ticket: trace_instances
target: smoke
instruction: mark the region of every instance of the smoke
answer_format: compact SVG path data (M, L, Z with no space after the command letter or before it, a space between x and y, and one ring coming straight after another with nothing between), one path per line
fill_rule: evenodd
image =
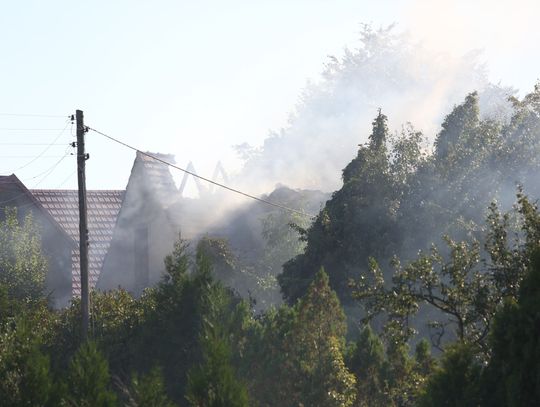
M364 25L359 36L359 45L353 49L346 48L341 57L330 56L319 81L307 84L287 126L271 133L260 147L253 147L246 144L237 147L238 153L245 161L243 169L235 180L236 184L260 193L271 190L276 183L282 183L291 187L331 191L339 188L342 169L356 154L358 144L366 142L371 128L371 122L380 107L388 117L391 130L396 131L409 121L431 140L438 131L443 118L468 93L474 90L480 91L482 114L509 117L510 106L506 101L508 96L514 94L515 90L490 84L487 78L487 72L480 60L480 53L474 50L458 58L442 52L433 52L393 26L377 29Z
M242 170L232 178L231 185L254 194L270 193L277 184L310 190L333 191L341 187L341 171L357 153L357 145L366 142L371 129L371 123L380 107L389 118L390 129L398 131L409 121L432 141L439 129L445 115L471 91L480 91L480 103L483 116L509 119L511 110L507 99L515 90L488 83L486 68L481 64L479 52L470 52L461 57L431 51L394 27L375 29L364 25L359 36L359 45L353 49L345 49L341 57L329 57L319 81L306 85L286 127L271 133L262 146L254 147L244 143L236 148L245 163ZM242 257L250 257L245 254L262 250L261 221L270 213L257 204L228 191L218 190L212 193L199 190L197 199L183 198L168 208L169 215L177 220L184 237L194 241L206 236L215 236L229 239L236 254ZM312 193L309 200L310 212L315 212L329 195ZM287 193L291 208L301 202L294 190ZM282 194L271 194L268 199L284 204ZM250 263L256 264L258 259L249 259ZM169 242L175 237L167 235Z

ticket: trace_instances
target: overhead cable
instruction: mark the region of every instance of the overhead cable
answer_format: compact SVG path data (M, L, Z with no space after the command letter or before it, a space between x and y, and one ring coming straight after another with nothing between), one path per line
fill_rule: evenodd
M36 156L31 160L21 166L14 171L12 172L18 171L26 167L34 162L40 158L55 144L65 131L69 125L70 121L69 116L66 121L66 123L64 127L48 145Z
M303 211L292 208L273 202L263 199L242 191L217 182L175 165L151 154L143 151L124 142L88 126L86 128L123 146L171 167L181 171L185 173L214 185L232 192L271 206L273 206L289 212L312 218L315 218L315 215L309 214Z
M67 118L71 116L67 115L57 115L39 114L19 113L0 113L0 116L15 117L29 117L50 118Z

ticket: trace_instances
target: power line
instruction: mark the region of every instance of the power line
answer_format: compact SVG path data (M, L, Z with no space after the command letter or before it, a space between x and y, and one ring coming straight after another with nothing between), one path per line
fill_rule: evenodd
M57 167L66 157L70 155L69 151L66 151L65 155L52 166L49 170L45 171L46 172L43 178L38 181L33 187L34 189L42 183ZM39 175L37 176L39 176L43 174L43 173Z
M57 184L59 185L55 188L58 189L64 185L67 181L73 177L73 175L78 171L76 170L75 170L67 177L59 184Z
M57 115L37 114L17 113L0 113L0 116L15 117L30 117L51 118L68 118L71 116L69 115Z
M64 130L60 128L14 128L8 127L10 128L2 127L0 130L5 131L55 131Z
M46 170L39 174L33 177L26 180L26 181L40 177L41 175L45 175L37 183L32 186L32 189L34 189L42 183L56 168L66 157L70 155L69 151L65 151L67 152L52 166ZM16 200L23 196L26 196L26 193L21 193L9 199L2 201L0 201L0 205L8 203ZM7 182L2 182L0 185L7 183ZM5 206L0 206L0 208L5 208ZM15 182L8 182L10 183L17 183ZM23 207L23 205L20 206Z
M68 144L69 143L11 143L7 142L9 143L0 143L0 145L13 146L45 146L49 145L54 146L64 146ZM19 136L21 135L16 135Z
M34 162L38 159L40 158L55 144L65 131L70 123L70 117L68 117L66 121L66 123L64 127L58 134L51 143L48 144L46 148L41 151L41 153L40 153L31 160L26 163L18 168L14 171L12 172L18 171L26 167Z
M34 158L37 156L31 155L0 155L0 158L4 158L8 159L9 158L13 159L26 158ZM43 155L39 157L42 158L56 158L63 157L60 155Z
M312 215L305 212L263 199L239 190L225 185L204 177L200 176L195 173L182 168L148 153L142 151L126 143L104 133L90 127L86 125L86 128L119 144L132 150L151 158L168 166L176 169L202 180L222 188L249 198L281 209L289 212L311 217L315 219L315 215Z

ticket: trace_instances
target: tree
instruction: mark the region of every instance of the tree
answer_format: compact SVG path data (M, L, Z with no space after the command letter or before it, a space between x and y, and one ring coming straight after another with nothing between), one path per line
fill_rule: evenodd
M71 362L67 373L65 401L69 403L83 407L108 407L117 405L117 398L110 388L110 376L108 364L106 360L93 342L85 342L81 346L73 358Z
M6 407L31 406L52 406L54 397L54 386L49 358L42 350L42 338L33 325L35 321L23 315L18 315L11 327L1 327L0 332L0 396L1 404Z
M532 249L540 237L540 216L535 205L531 204L525 195L519 190L516 212L519 222L519 232L516 242L509 242L507 236L511 232L508 222L509 214L501 215L496 205L492 204L489 210L485 251L490 257L491 262L481 261L480 242L455 242L447 236L448 256L443 256L440 250L433 246L429 254L420 254L418 258L404 266L395 258L393 262L395 270L390 285L386 283L383 273L374 259L371 265L371 276L362 276L356 285L355 296L366 310L366 321L382 314L387 316L386 330L393 335L402 335L401 341L406 342L414 332L409 323L422 306L424 314L431 315L430 327L434 346L441 348L443 337L451 327L450 337L477 347L487 357L491 351L487 338L497 307L504 299L515 298L529 263L528 259Z
M343 187L334 193L306 233L307 244L305 252L284 264L283 272L278 278L284 297L292 304L305 293L314 276L314 270L324 267L330 271L330 284L345 304L349 304L351 300L348 284L350 278L357 278L366 266L369 255L384 256L393 248L394 236L391 232L395 223L395 199L399 194L394 187L390 170L390 163L386 148L387 131L387 117L380 112L374 121L369 145L360 147L356 158L351 161L343 171Z
M345 316L336 294L330 289L328 276L322 268L316 275L306 294L297 304L298 320L292 335L295 341L294 345L298 359L295 364L299 368L298 375L305 378L300 384L300 400L304 405L337 406L343 407L352 405L354 401L354 392L355 378L346 368L343 357L344 346L343 339L346 332Z
M481 384L482 362L478 359L476 350L469 344L461 343L457 343L447 349L444 354L440 363L440 367L429 377L425 391L421 395L418 402L419 407L443 406L454 407L475 407L481 405Z
M536 247L531 254L531 262L524 280L520 287L517 300L508 298L501 309L496 314L490 338L492 353L486 375L486 399L489 404L495 406L524 406L536 404L540 397L540 250L537 240Z
M473 92L467 96L463 104L456 106L450 114L445 119L442 125L442 129L435 143L436 156L440 159L450 160L455 159L461 160L465 158L460 152L460 147L470 140L474 135L474 130L480 121L480 114L478 92Z
M202 365L191 370L188 376L188 383L186 393L186 397L192 407L245 407L249 406L247 390L237 379L233 368L231 364L231 350L225 339L213 328L208 327L205 337L203 338L204 356L204 361Z
M347 365L352 373L355 375L357 384L356 389L356 404L361 407L381 407L386 406L390 403L385 393L385 387L384 378L381 373L385 362L385 350L383 344L368 324L363 329L357 340L348 352Z
M38 226L34 222L30 212L21 223L18 218L16 208L5 208L5 220L0 221L0 289L7 291L7 297L14 300L25 302L35 302L43 299L45 287L45 281L48 265L41 247L41 238Z
M345 317L336 294L329 286L329 279L324 271L320 270L304 295L293 308L283 304L278 310L268 312L261 320L262 330L255 332L253 342L257 349L254 365L247 373L250 392L261 405L274 406L282 406L315 405L323 407L332 406L352 406L355 398L355 377L345 366L344 355L344 337L346 330Z
M162 374L160 368L153 368L151 371L143 375L133 374L131 380L131 385L127 389L124 385L122 388L125 394L126 402L126 407L176 407L169 399L166 393Z
M213 238L206 236L199 240L197 247L197 251L202 255L206 256L212 263L212 270L216 279L220 281L225 285L234 287L236 274L238 271L237 260L230 248L227 240L222 238Z
M143 372L150 371L157 363L162 369L166 389L172 400L179 403L185 399L187 380L190 369L201 364L204 359L204 348L201 339L204 332L206 321L215 321L227 332L229 322L238 300L231 291L213 278L213 265L201 246L197 249L194 263L187 253L187 245L180 240L176 244L172 255L166 258L166 273L158 285L143 296L143 314L134 329L134 337L129 340L129 354L133 359L129 366L133 371Z

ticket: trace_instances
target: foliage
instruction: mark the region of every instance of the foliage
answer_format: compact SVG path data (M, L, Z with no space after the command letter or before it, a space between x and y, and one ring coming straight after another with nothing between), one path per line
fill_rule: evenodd
M540 228L537 210L520 191L517 210L520 217L520 229L525 241L517 240L514 247L509 247L507 233L509 213L501 216L495 204L491 204L488 219L489 230L485 248L490 256L491 263L482 262L480 256L480 243L474 240L470 243L453 241L449 237L445 238L448 248L448 258L444 257L439 249L433 246L429 254L420 254L418 258L403 267L397 259L393 259L394 271L390 285L386 282L383 273L375 260L371 260L370 276L361 276L355 287L355 296L366 310L366 321L384 313L387 317L386 333L391 336L401 336L398 340L405 342L415 333L410 325L411 319L422 307L437 318L428 322L431 329L433 345L440 349L444 336L451 327L450 338L476 346L487 356L489 352L487 337L497 308L504 298L513 298L526 270L528 246L537 240L537 232Z
M19 221L16 208L5 208L4 220L0 221L0 290L7 291L7 297L18 301L33 302L41 300L45 289L45 280L48 267L48 263L41 249L41 238L39 229L29 212L22 222Z
M184 241L175 242L173 253L165 259L166 272L161 281L138 298L123 290L92 294L92 341L81 344L79 300L64 310L49 310L42 295L46 265L39 244L39 234L30 217L21 224L12 210L0 226L0 404L10 406L172 406L177 405L210 406L331 406L534 405L539 396L539 364L540 216L537 205L522 192L540 192L531 182L537 179L540 153L540 87L520 101L514 99L515 113L506 124L480 118L478 96L473 92L446 117L430 156L422 145L423 135L407 126L400 135L390 136L382 111L375 117L369 143L361 146L356 157L343 171L343 188L335 192L311 226L275 213L264 218L262 227L266 245L263 267L273 277L281 262L288 259L279 281L289 303L258 313L223 283L236 286L249 272L223 239L202 238L193 257ZM356 301L364 308L364 327L347 346L347 320L341 304ZM502 192L495 203L492 192L508 190L510 180L524 180L513 211L502 212L510 205ZM432 357L430 344L413 336L428 320L432 343L441 351L439 358Z
M227 285L232 285L234 278L234 274L237 269L237 261L228 244L227 239L220 238L202 237L197 244L197 251L207 257L212 261L212 268L216 279Z
M97 407L116 406L117 397L110 388L110 376L108 364L106 360L93 342L84 342L72 359L67 374L66 385L65 390L67 394L64 401L68 405L75 405L83 407Z
M265 243L261 264L257 267L263 270L259 278L259 286L265 291L271 294L267 301L275 305L281 303L281 297L278 284L277 275L281 272L283 264L301 253L305 247L305 238L306 228L309 224L309 219L305 216L295 213L291 214L284 211L280 211L271 213L262 219L262 233Z
M108 292L91 291L91 324L90 329L93 340L98 343L109 363L112 370L116 371L123 366L128 366L135 356L131 351L135 350L130 345L135 333L142 323L149 301L146 295L138 300L125 290L119 289ZM56 320L52 322L54 324L53 337L48 345L52 355L52 361L54 369L66 369L69 365L71 358L77 351L82 343L80 326L81 316L80 298L72 299L71 306L59 312Z
M441 236L447 236L454 242L477 240L481 250L487 238L484 230L485 208L495 200L499 200L499 207L507 210L512 204L509 191L514 190L516 181L522 184L531 196L540 196L537 177L540 166L540 103L540 86L520 101L515 100L513 114L509 121L481 117L479 95L474 91L446 117L432 147L424 145L424 136L407 125L399 136L387 135L386 118L380 111L374 122L369 144L360 146L357 156L343 169L343 186L335 192L307 231L305 251L285 264L283 272L278 278L284 296L291 303L304 294L318 267L323 266L330 271L330 284L345 304L351 303L348 281L369 274L370 257L376 258L386 279L390 279L393 271L390 265L394 255L407 261L416 258L419 250L428 252L432 244L441 247Z
M236 379L234 371L231 365L231 352L228 345L223 337L218 334L215 329L209 328L204 338L204 362L201 366L190 371L186 393L186 397L192 406L197 407L240 407L249 405L247 392L244 386Z
M481 404L480 392L482 365L477 356L476 350L469 344L461 343L457 343L446 350L441 360L440 365L431 376L428 380L427 387L419 399L418 406L421 407L437 406L474 407Z
M0 398L2 406L48 406L52 404L54 390L49 358L41 349L40 336L33 328L34 321L27 317L18 316L13 325L3 327L0 331Z
M395 220L395 201L397 192L392 183L389 160L386 150L387 126L386 117L380 112L374 121L369 145L360 147L357 156L343 171L343 188L335 192L307 232L307 246L304 253L287 262L283 268L283 273L277 277L284 295L291 304L303 295L314 276L313 270L317 270L322 266L331 271L330 278L331 285L346 304L351 301L348 285L349 278L357 278L362 265L369 255L382 255L390 249L393 243L393 236L389 233Z
M256 352L248 353L256 358L245 361L251 365L244 370L250 393L262 406L290 406L307 405L330 406L353 406L355 395L355 379L344 364L344 337L346 330L345 317L336 295L329 287L328 276L321 269L305 295L293 308L284 305L277 310L268 312L262 319L260 329L254 329L251 340Z
M517 300L513 299L507 299L504 305L496 315L490 339L492 354L486 375L486 398L489 404L495 406L517 406L534 405L540 398L540 265L540 247L537 242L536 249L531 253L532 261L525 279L521 285Z
M127 399L125 403L125 407L173 407L175 406L169 399L166 393L161 370L159 368L155 368L146 374L140 375L134 374L131 379L131 385L127 388L123 386L124 397Z
M369 325L366 325L359 336L357 340L348 350L347 365L351 371L356 376L357 384L356 391L357 405L362 407L375 406L386 406L390 403L385 392L385 386L384 379L381 374L385 363L385 352L384 345L373 331Z

